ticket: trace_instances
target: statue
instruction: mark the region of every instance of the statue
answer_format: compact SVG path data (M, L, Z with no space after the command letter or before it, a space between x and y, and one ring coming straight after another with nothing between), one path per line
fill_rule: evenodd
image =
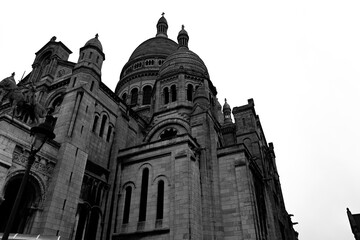
M24 95L23 95L21 91L17 86L14 77L15 73L11 73L13 74L11 76L4 79L0 82L0 89L3 93L4 92L2 97L0 100L0 105L1 105L4 99L8 98L11 106L12 108L12 113L14 117L14 115L17 107L20 107L24 105L25 101Z
M12 117L19 117L21 118L27 115L33 123L39 123L39 118L42 118L46 116L47 112L43 106L36 101L35 96L36 88L34 84L30 84L29 86L25 87L18 87L14 78L15 72L11 76L4 79L0 82L0 92L2 92L0 100L0 107L4 99L8 99L11 106Z

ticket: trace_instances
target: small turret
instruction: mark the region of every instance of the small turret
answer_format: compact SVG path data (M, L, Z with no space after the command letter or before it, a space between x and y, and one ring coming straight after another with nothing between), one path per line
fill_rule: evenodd
M169 37L167 35L168 26L167 21L164 16L165 13L162 13L162 16L159 20L156 27L157 27L157 32L156 37L167 37L165 38Z
M231 108L229 104L228 105L227 100L225 97L225 102L223 106L224 124L225 122L225 124L230 123L232 123L231 112Z
M99 34L96 34L95 37L86 42L86 43L80 50L79 59L77 64L75 68L81 67L81 66L92 69L99 75L99 78L101 76L101 72L102 64L105 59L105 55L103 51L102 45L98 38Z
M182 25L182 28L179 33L177 38L179 46L179 48L184 48L188 49L188 45L189 37L187 32L184 28L184 25Z

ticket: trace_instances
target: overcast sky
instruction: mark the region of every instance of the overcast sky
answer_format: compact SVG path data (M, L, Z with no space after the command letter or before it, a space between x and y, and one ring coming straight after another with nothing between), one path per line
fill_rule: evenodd
M16 72L16 81L20 80L24 72L29 73L37 51L54 36L73 51L69 61L77 62L80 48L98 32L106 58L102 70L102 81L114 91L122 68L138 45L156 35L156 24L163 11L169 25L168 36L175 41L183 23L189 35L189 48L200 56L207 66L212 82L217 87L219 100L222 105L226 97L231 107L245 105L248 98L253 98L268 142L274 143L278 169L287 211L295 215L292 221L300 223L295 226L301 240L354 240L346 214L346 206L354 213L360 213L360 190L359 186L360 156L359 138L360 134L360 80L360 1L305 0L293 1L286 0L187 1L59 1L19 1L13 0L0 2L0 79L10 76L11 72Z

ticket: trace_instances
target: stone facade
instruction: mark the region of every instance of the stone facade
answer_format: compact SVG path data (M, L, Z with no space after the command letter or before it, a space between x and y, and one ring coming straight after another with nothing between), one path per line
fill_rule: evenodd
M54 37L37 52L32 71L17 85L21 90L31 86L36 86L35 100L57 119L54 125L55 139L46 143L37 156L28 185L28 199L24 202L12 231L29 234L56 235L68 240L133 239L202 239L287 240L298 239L284 205L276 164L273 144L267 142L251 98L246 105L231 109L227 101L222 108L217 99L217 91L211 80L206 66L199 56L188 49L189 37L183 26L178 36L178 44L167 37L168 23L162 16L157 24L157 35L139 45L123 68L115 93L101 81L101 68L106 56L97 35L81 46L78 63L67 61L71 51ZM0 206L0 232L4 230L5 224L24 169L31 143L30 128L36 124L25 115L12 118L9 104L6 100L0 108Z

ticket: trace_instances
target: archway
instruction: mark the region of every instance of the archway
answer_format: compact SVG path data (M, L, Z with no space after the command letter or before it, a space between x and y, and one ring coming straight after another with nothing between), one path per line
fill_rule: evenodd
M31 221L34 214L37 209L37 206L39 202L39 193L40 189L36 182L30 178L27 184L22 198L12 227L11 232L16 233L27 233L29 230L29 223L31 226ZM4 195L5 199L0 206L0 232L4 232L6 225L7 221L9 217L19 189L23 175L24 174L19 174L8 181L6 186Z

